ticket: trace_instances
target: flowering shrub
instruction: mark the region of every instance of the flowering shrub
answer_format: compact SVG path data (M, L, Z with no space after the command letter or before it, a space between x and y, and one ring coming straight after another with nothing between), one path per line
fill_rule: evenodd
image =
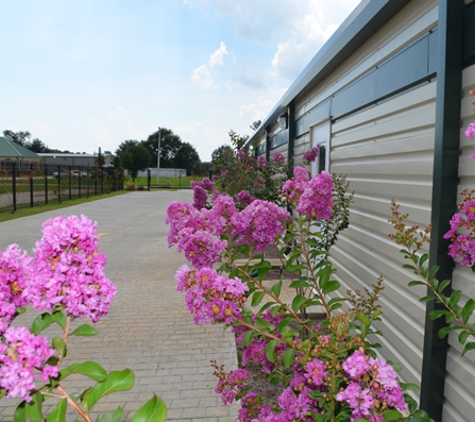
M280 194L280 190L287 177L288 168L285 162L285 157L279 152L275 152L269 161L264 156L260 156L256 159L252 156L252 152L241 150L236 150L232 156L227 159L225 164L218 169L219 173L214 176L213 179L217 186L222 186L224 191L233 198L238 199L237 205L241 208L249 204L254 198L269 201L281 205L283 204ZM248 193L243 195L243 191ZM241 195L239 199L236 196Z
M15 422L21 422L27 419L35 421L65 421L67 406L71 406L83 420L91 422L89 413L98 400L110 393L130 389L134 383L134 373L129 369L107 373L99 364L90 361L62 367L67 351L67 343L70 336L93 336L98 332L91 325L83 324L72 330L70 325L74 319L89 318L95 323L107 314L117 289L105 275L106 256L98 251L97 225L84 216L51 218L42 225L43 237L36 245L32 259L16 245L9 245L0 255L0 332L2 339L0 346L0 397L23 399L14 415ZM161 399L154 395L134 416L133 421L165 421L166 409ZM78 395L69 394L61 385L62 381L75 372L92 379L96 384ZM30 304L42 313L33 322L31 328L10 326L15 318L25 311L25 307ZM53 338L51 347L48 338L38 335L53 324L57 325L62 335ZM53 397L60 400L49 416L43 415L42 403ZM119 407L115 412L103 414L97 421L119 421L124 411Z
M335 294L340 288L340 283L332 279L334 270L328 260L316 258L327 255L324 227L332 222L337 203L342 210L349 204L344 203L331 175L325 172L310 178L305 167L296 167L293 179L284 182L281 194L291 212L267 201L256 200L240 211L231 198L221 195L215 198L209 209L198 210L187 204L174 203L169 206L167 221L170 225L170 245L181 249L182 238L190 239L204 230L211 238L223 241L221 252L203 259L209 261L209 267L197 266L189 259L194 268L182 265L177 273L178 290L185 290L185 302L197 323L222 322L231 327L236 334L238 343L245 346L241 360L243 364L253 362L272 383L280 383L282 390L276 405L271 405L262 397L246 389L247 371L242 368L228 372L214 361L215 373L219 380L217 390L226 404L241 399L240 421L304 421L409 420L411 416L427 422L428 417L404 391L416 386L400 383L392 366L377 357L375 351L378 345L370 340L369 334L380 334L372 330L372 322L380 319L381 311L377 301L382 287L380 279L362 295L358 292L344 297ZM264 258L263 251L274 248L291 280L290 288L296 290L290 304L281 298L283 284L281 279L269 288L264 280L272 264ZM323 308L327 316L326 321L317 321L307 317L306 311L317 306ZM199 243L188 246L195 254L209 254ZM342 301L347 303L347 311L342 311ZM279 244L291 248L278 249ZM219 263L217 270L210 266Z

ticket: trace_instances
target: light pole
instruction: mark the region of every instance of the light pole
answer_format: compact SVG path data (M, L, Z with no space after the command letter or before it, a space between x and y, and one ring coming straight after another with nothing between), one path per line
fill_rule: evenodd
M160 182L160 158L161 140L161 130L159 126L158 131L158 140L157 159L157 183L159 186Z

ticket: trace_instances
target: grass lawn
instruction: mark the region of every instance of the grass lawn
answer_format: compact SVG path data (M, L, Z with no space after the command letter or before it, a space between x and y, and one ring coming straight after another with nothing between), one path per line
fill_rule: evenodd
M71 206L102 199L109 197L126 194L130 191L122 190L123 191L112 192L107 194L101 195L97 195L86 198L75 199L70 201L64 201L60 203L53 203L45 205L36 206L32 208L30 207L24 207L18 208L15 213L5 211L0 213L0 223L6 221L27 216L38 214L48 211L64 208Z

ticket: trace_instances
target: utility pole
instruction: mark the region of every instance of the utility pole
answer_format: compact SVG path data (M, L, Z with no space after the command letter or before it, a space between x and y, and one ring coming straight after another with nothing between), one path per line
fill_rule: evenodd
M157 160L157 183L159 186L160 182L160 159L161 141L161 129L159 126L158 131L158 141Z

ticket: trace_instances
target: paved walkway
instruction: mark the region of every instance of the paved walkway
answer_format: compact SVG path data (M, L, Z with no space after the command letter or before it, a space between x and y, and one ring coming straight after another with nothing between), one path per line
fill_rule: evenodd
M118 292L108 315L95 325L100 333L95 337L78 339L73 337L69 343L68 362L93 360L101 364L108 371L129 368L135 372L136 380L133 389L127 392L111 394L106 401L100 401L94 408L96 412L115 410L120 405L124 410L124 420L130 421L138 408L156 393L167 404L169 421L194 421L227 422L236 421L238 406L223 406L219 397L214 391L217 382L209 362L212 358L225 365L228 370L235 369L237 364L234 337L230 331L224 331L221 325L195 326L183 303L183 294L175 290L174 274L177 268L185 262L184 258L173 250L168 249L167 239L168 227L164 223L167 205L173 201L191 201L191 191L172 192L135 192L121 196L108 198L39 215L0 223L0 249L14 242L30 253L36 241L40 239L42 222L57 215L83 214L98 222L98 232L106 234L100 240L101 250L108 256L107 275L117 286ZM16 400L4 399L0 401L0 421L11 421ZM86 378L77 377L64 385L67 390L71 383L80 391L91 383ZM23 319L27 321L36 315L31 310ZM68 414L68 420L74 421L74 414Z

